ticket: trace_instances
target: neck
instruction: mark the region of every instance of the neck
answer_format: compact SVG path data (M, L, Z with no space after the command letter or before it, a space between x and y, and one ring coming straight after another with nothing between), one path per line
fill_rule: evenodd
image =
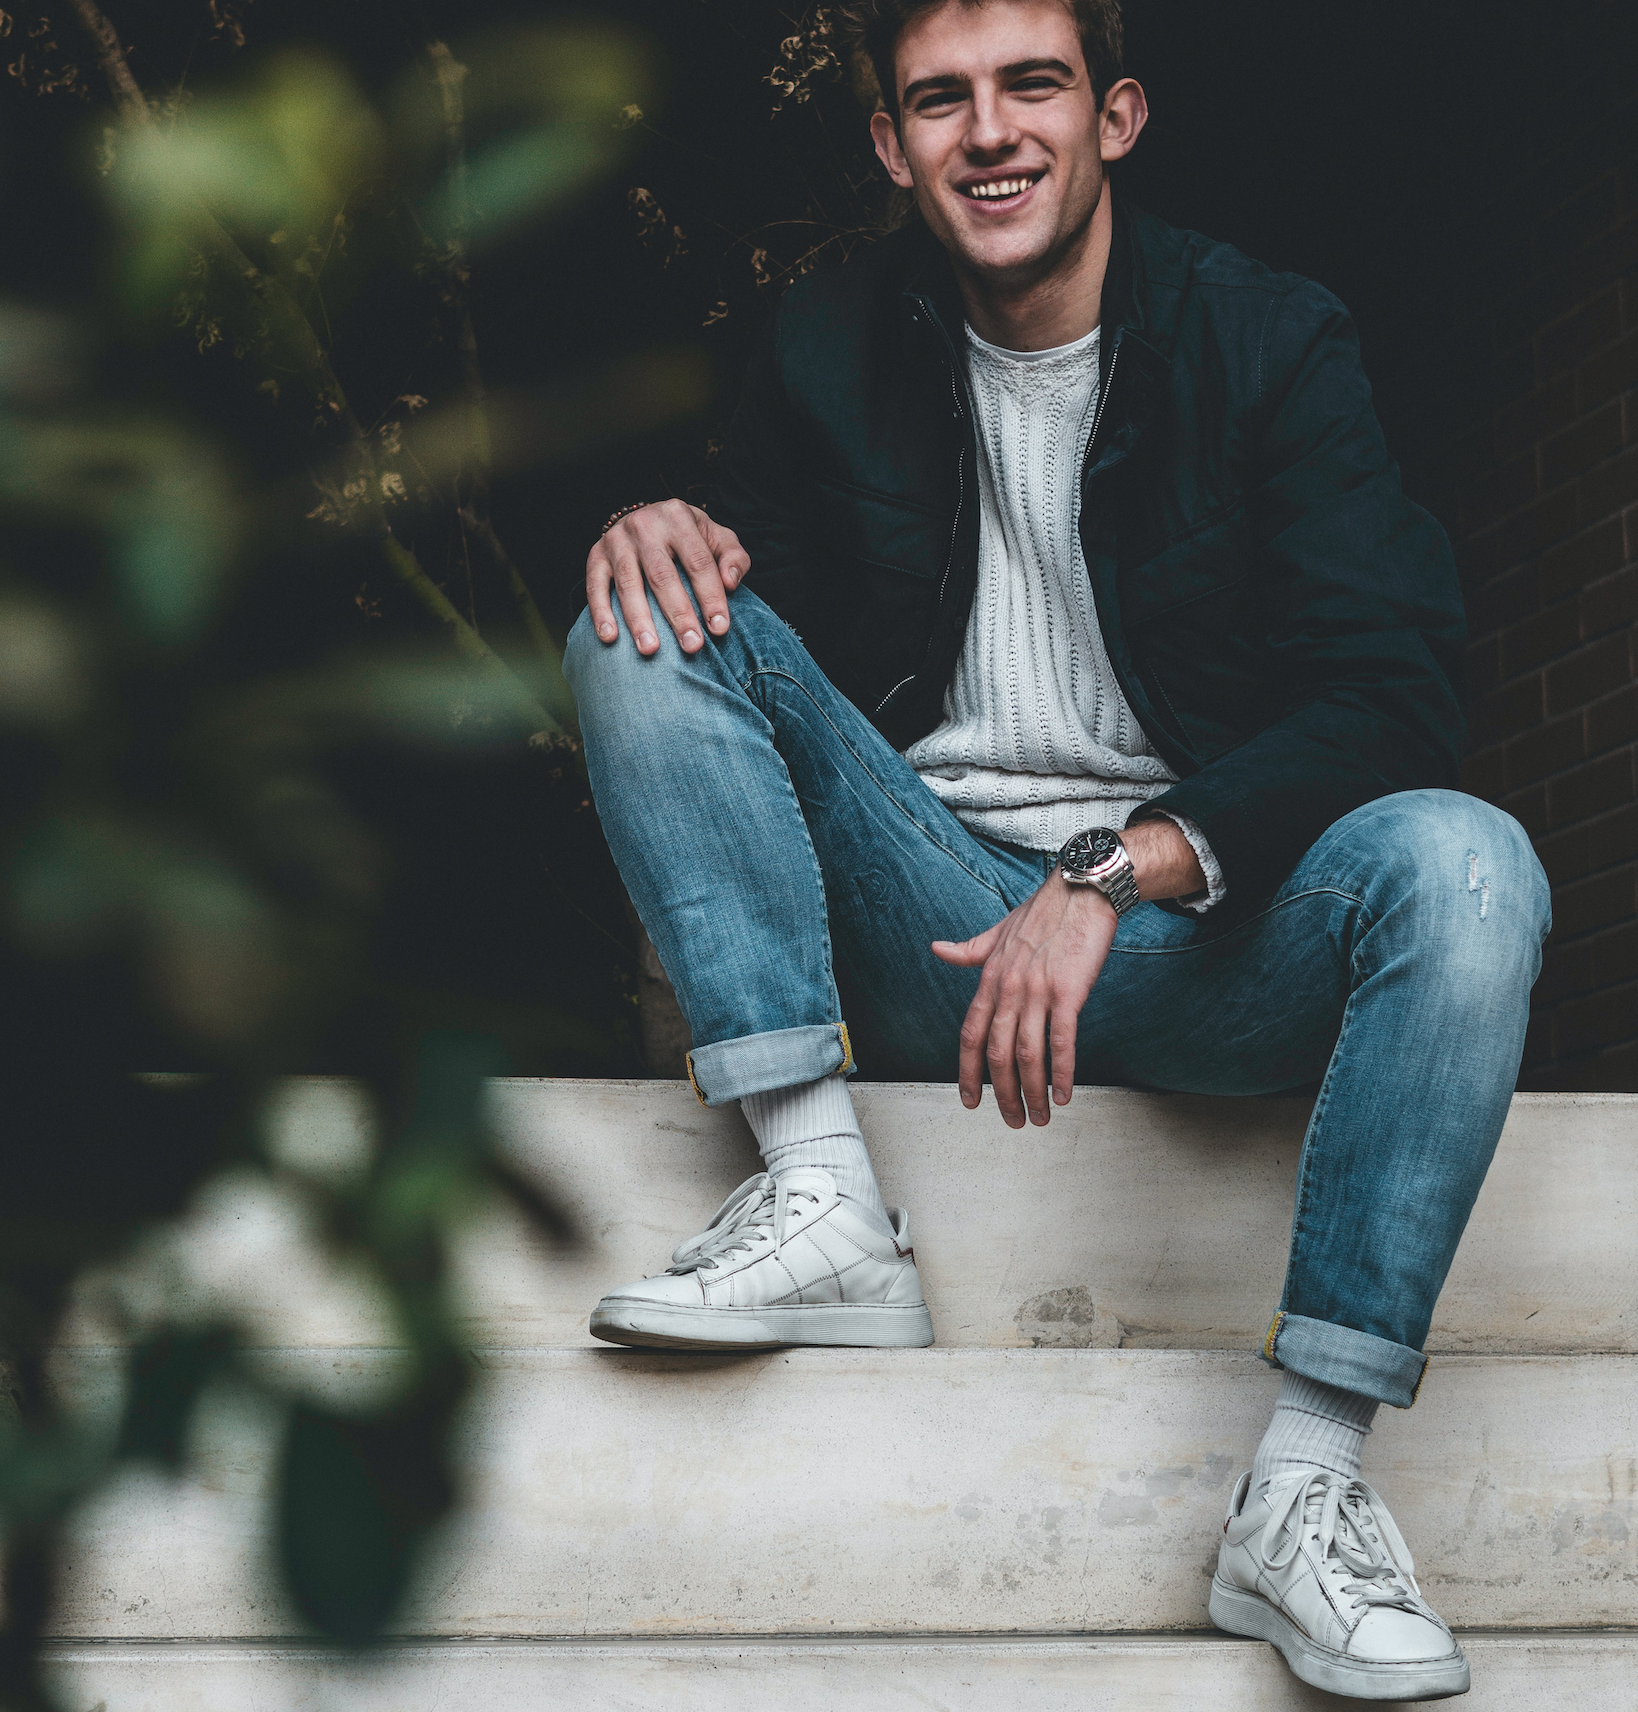
M971 328L980 337L1009 351L1046 351L1084 338L1099 322L1104 304L1104 276L1109 268L1109 246L1114 239L1114 217L1109 210L1109 182L1107 178L1091 218L1070 244L1040 273L1024 281L1000 281L971 272L955 261L955 271Z
M1045 350L1073 342L1091 332L1100 322L1102 292L1111 248L1113 227L1108 179L1086 228L1039 274L1021 282L981 276L963 268L956 258L956 272L969 323L982 339L1003 348L1020 351Z

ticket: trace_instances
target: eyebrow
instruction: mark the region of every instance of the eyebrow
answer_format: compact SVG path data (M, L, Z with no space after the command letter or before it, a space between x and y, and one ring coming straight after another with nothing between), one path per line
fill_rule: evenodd
M945 73L919 79L907 85L901 96L901 103L906 105L925 93L969 87L971 80L963 74ZM1040 57L1013 62L997 69L1001 78L1008 79L1040 71L1052 71L1073 81L1074 71L1067 63L1052 57Z

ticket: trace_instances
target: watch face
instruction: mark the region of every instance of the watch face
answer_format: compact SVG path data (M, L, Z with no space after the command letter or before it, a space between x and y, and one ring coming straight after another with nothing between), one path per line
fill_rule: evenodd
M1114 858L1123 847L1117 833L1105 829L1078 833L1066 845L1063 852L1064 866L1078 872L1087 872Z

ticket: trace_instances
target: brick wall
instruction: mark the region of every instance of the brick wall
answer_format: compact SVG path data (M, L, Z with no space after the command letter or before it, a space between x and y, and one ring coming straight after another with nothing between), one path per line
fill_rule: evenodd
M1461 342L1443 448L1429 462L1462 570L1470 618L1470 752L1463 771L1466 788L1514 813L1530 833L1553 886L1555 926L1537 988L1522 1087L1638 1089L1638 520L1638 115L1624 6L1585 5L1543 44L1515 113L1521 146L1475 164L1480 187L1460 228L1472 261L1453 338Z

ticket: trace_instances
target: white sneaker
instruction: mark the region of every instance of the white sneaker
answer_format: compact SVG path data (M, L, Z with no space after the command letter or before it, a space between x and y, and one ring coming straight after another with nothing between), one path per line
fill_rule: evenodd
M1380 1496L1366 1483L1312 1468L1274 1482L1265 1495L1247 1503L1251 1475L1242 1475L1232 1496L1210 1597L1210 1619L1223 1631L1271 1641L1300 1680L1337 1694L1368 1700L1412 1701L1460 1695L1470 1688L1468 1663L1448 1628L1420 1596L1410 1553Z
M884 1233L837 1194L832 1177L816 1167L787 1172L777 1181L765 1174L749 1179L730 1195L704 1232L680 1244L666 1273L615 1290L601 1300L590 1319L591 1335L619 1344L690 1349L763 1349L789 1345L919 1348L933 1343L933 1333L908 1238L908 1214L901 1208L889 1212L894 1235Z

